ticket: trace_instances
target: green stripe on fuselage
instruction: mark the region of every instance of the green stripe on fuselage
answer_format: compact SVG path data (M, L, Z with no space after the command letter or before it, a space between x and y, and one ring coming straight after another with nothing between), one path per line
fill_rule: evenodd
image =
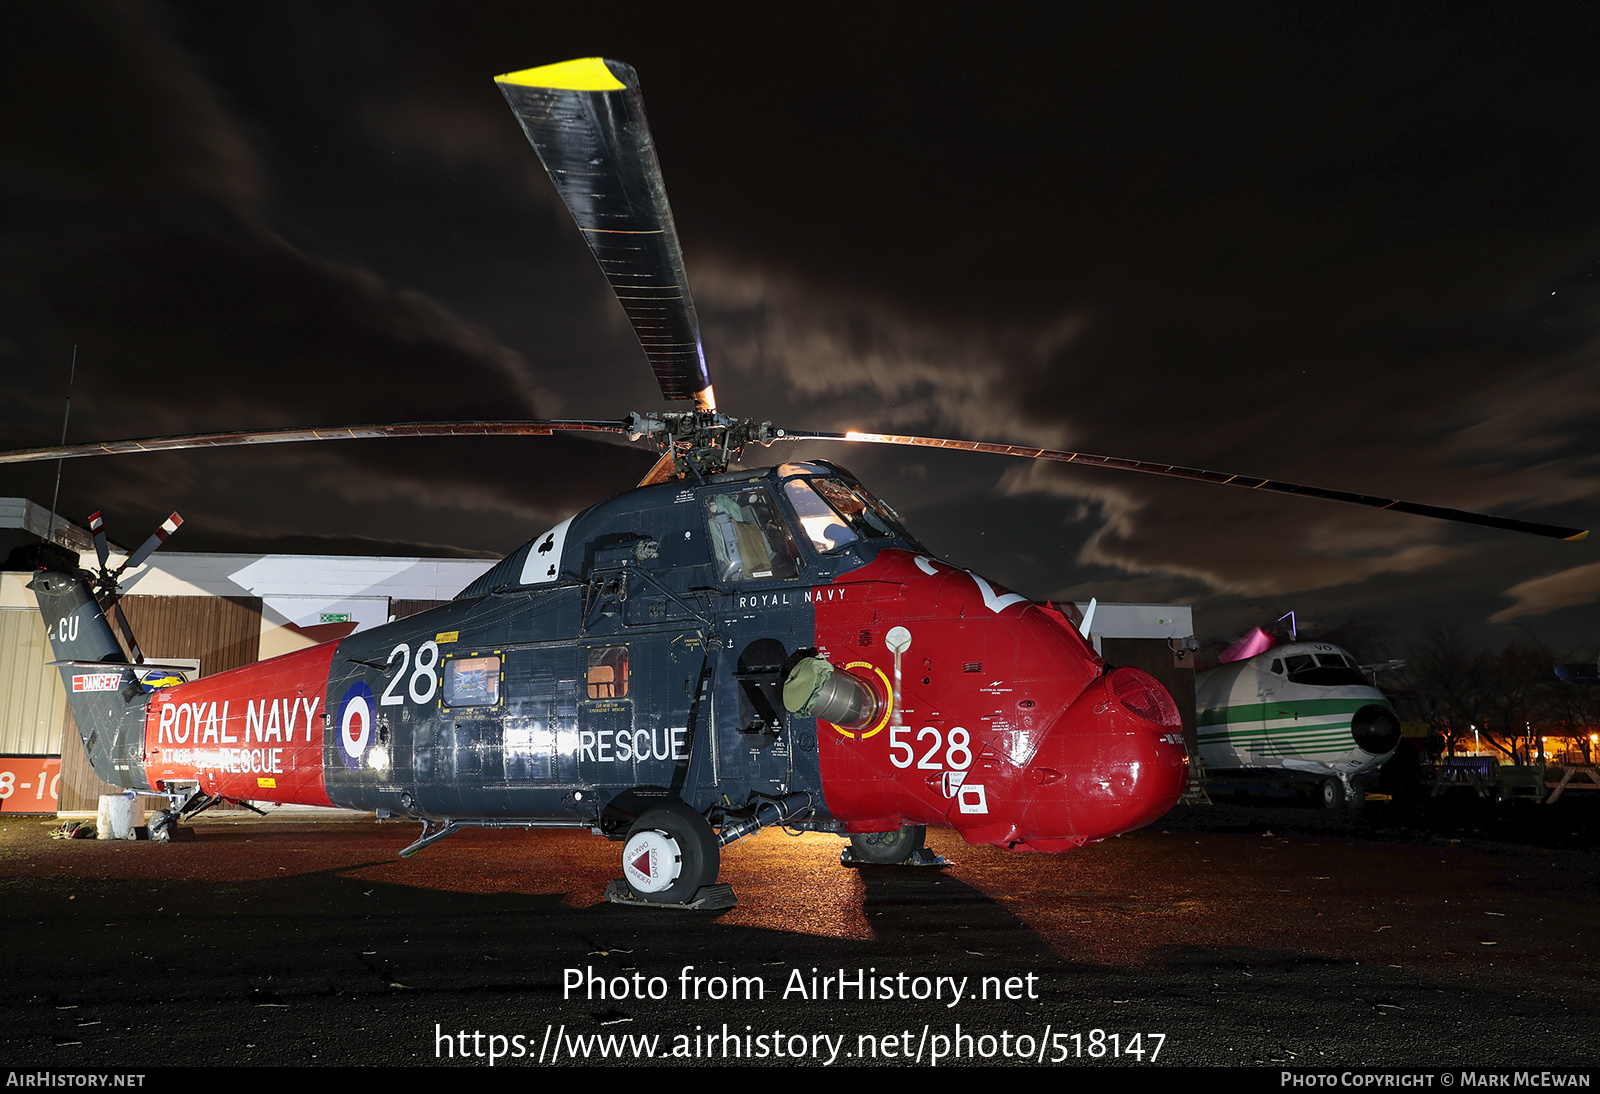
M1274 735L1254 736L1244 739L1233 737L1202 738L1200 744L1202 748L1222 746L1259 754L1293 754L1306 755L1339 754L1351 751L1356 746L1350 735L1346 732L1328 736Z
M1356 748L1349 729L1353 713L1368 705L1390 705L1377 697L1352 697L1344 698L1289 700L1214 708L1199 712L1198 742L1202 747L1228 746L1259 757L1293 757L1331 762Z
M1352 715L1364 706L1377 705L1388 707L1387 701L1366 697L1288 700L1249 704L1235 704L1198 711L1198 726L1243 722L1279 721L1283 719Z

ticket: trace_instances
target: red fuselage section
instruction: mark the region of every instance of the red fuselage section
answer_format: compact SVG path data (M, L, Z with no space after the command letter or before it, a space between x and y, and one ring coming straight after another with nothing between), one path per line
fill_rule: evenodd
M1065 617L961 569L902 551L884 551L869 565L835 580L842 596L816 599L818 654L883 692L885 710L874 723L851 730L818 723L824 791L830 811L854 832L881 831L905 822L954 827L969 841L1020 850L1061 851L1147 824L1175 805L1188 778L1188 760L1176 707L1160 685L1137 669L1104 670L1101 660Z

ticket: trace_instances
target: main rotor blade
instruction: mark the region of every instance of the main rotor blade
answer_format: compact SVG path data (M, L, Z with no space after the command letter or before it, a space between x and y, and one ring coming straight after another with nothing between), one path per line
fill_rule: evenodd
M1467 524L1572 541L1583 540L1589 531L1480 513L1268 479L1078 452L943 438L858 432L827 433L784 430L778 440L833 440L941 448L1006 455L1101 467L1339 502Z
M558 420L480 421L405 423L196 434L82 444L0 452L0 465L79 457L296 442L401 437L472 436L516 436L545 435L565 431L627 432L627 421Z
M697 410L713 411L716 407L680 246L634 70L622 62L589 57L503 75L495 78L630 320L667 400L694 400Z

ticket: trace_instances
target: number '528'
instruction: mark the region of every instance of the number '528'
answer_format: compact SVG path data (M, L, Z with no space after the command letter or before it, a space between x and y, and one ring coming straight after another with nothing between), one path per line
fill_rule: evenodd
M949 729L947 742L937 727L925 727L916 732L916 748L907 739L913 731L908 727L896 726L890 729L889 743L891 763L900 768L910 768L915 760L917 769L940 770L947 767L954 770L964 770L971 765L970 735L967 730L959 726ZM920 759L916 759L916 751L922 749L930 741ZM937 759L942 747L944 751L943 764Z

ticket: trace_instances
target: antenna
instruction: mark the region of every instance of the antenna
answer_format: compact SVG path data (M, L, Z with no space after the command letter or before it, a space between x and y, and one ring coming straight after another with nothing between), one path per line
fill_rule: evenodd
M69 380L69 386L60 445L65 446L70 412L72 393L75 382L75 369L78 346L74 343ZM63 459L58 457L56 476L51 508L49 525L47 530L46 543L53 542L55 520L59 495L59 488L61 479Z
M1277 622L1281 622L1285 619L1289 620L1291 624L1291 641L1297 641L1297 629L1295 621L1295 613L1291 610L1278 618Z

